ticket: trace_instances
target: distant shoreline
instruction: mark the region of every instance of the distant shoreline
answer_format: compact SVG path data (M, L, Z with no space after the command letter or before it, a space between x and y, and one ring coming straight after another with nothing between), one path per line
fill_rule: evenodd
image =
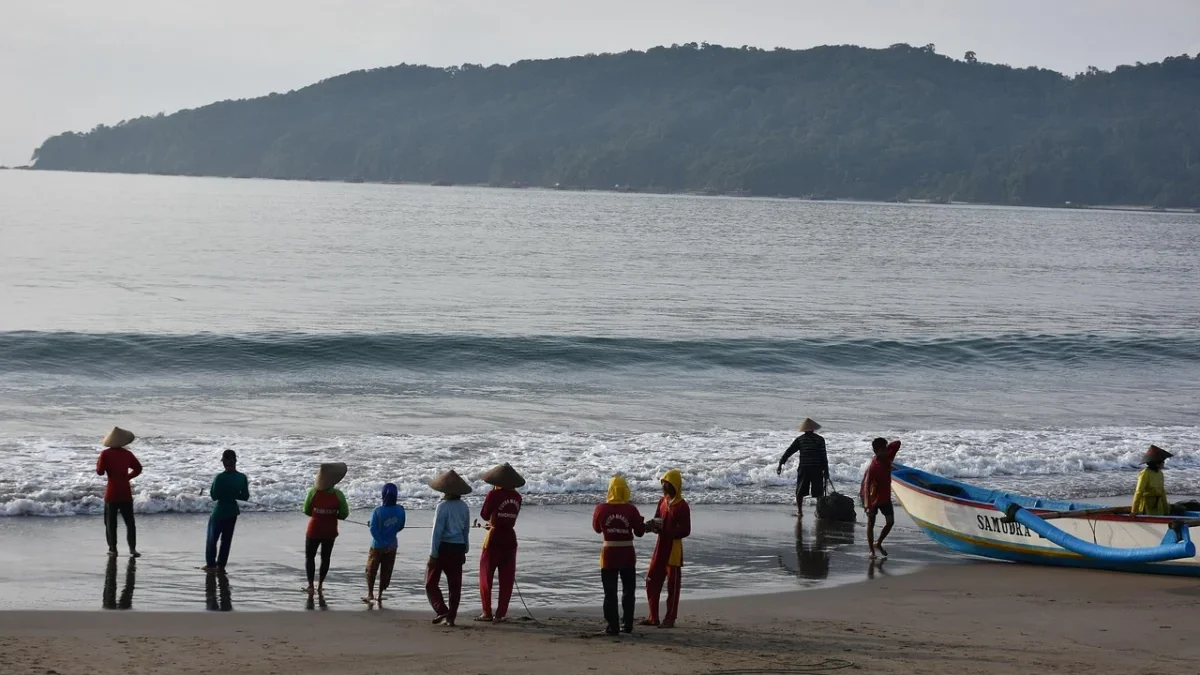
M389 181L343 179L291 178L153 173L139 173L58 169L40 169L35 166L6 167L0 165L0 170L25 171L45 173L65 173L171 177L176 178L216 178L220 179L353 184L388 186L457 188L479 188L509 190L530 190L579 193L593 192L623 194L759 199L791 201L879 204L908 204L942 206L983 206L1011 208L1057 209L1147 213L1200 214L1200 207L1158 207L1151 205L1019 204L927 199L894 200L844 197L827 197L753 194L739 191L663 190L636 188L624 186L608 188L573 186L521 185L506 185L482 183L454 183L447 181L422 182L393 180Z

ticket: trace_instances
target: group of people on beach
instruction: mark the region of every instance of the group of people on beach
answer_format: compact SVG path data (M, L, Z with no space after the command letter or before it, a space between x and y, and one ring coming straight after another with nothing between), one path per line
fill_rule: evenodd
M662 493L653 517L646 520L631 500L630 488L624 476L611 477L605 501L594 508L591 527L602 539L600 564L604 598L605 633L614 635L633 632L637 557L633 541L649 532L658 535L645 583L649 612L640 625L671 628L677 620L682 585L683 541L691 532L690 508L683 496L683 476L673 468L660 477ZM483 622L505 622L515 582L518 544L515 527L521 509L524 478L507 462L484 473L480 478L491 486L479 513L485 533L479 563L479 585L483 612L475 620ZM452 469L431 480L428 487L443 494L435 510L425 581L426 595L435 613L434 624L455 626L461 597L462 573L470 546L471 513L462 497L472 492L472 486ZM306 531L305 566L308 594L322 594L340 521L349 519L350 510L344 494L335 487L348 473L344 463L322 463L301 510L309 519ZM105 497L105 523L110 556L117 556L116 517L124 517L131 556L138 556L130 483L143 469L127 446L136 439L130 431L115 427L103 440L104 448L97 462L97 473L109 477ZM248 478L237 470L237 454L227 449L220 458L225 469L214 478L209 494L214 503L207 527L205 570L216 575L224 573L240 508L237 502L250 500ZM368 526L372 537L365 572L367 588L366 604L382 603L393 572L398 546L398 534L406 527L406 512L398 502L398 486L389 482L382 487L381 504L373 510ZM660 615L660 598L665 585L667 592L666 611ZM491 589L498 576L498 594L494 612ZM448 602L440 587L444 575L449 594Z
M630 501L630 487L623 476L612 476L604 503L595 506L591 527L603 538L600 563L607 634L633 631L636 570L635 539L650 531L658 536L645 579L649 613L641 625L671 628L677 619L682 582L683 542L691 533L690 507L683 497L683 475L673 468L660 477L662 493L653 517L647 521ZM524 478L507 462L482 474L481 479L492 486L479 512L486 532L478 565L482 611L476 621L504 622L515 583L517 552L516 523L521 509ZM471 485L452 469L432 480L428 486L443 495L436 508L424 584L437 624L454 626L461 598L462 572L470 546L471 511L461 497L472 492ZM307 517L305 567L309 595L322 593L340 523L351 513L345 495L335 487L348 473L345 463L323 463L301 509ZM124 520L130 556L138 557L131 481L142 473L142 465L127 447L135 440L134 434L117 426L104 439L95 472L107 476L104 517L109 556L116 556L118 519ZM224 470L214 478L209 493L214 505L206 528L205 569L212 573L224 573L240 508L238 502L250 501L249 480L237 470L237 453L225 449L221 458ZM391 582L398 546L397 534L406 527L406 515L394 483L386 483L368 524L371 540L365 572L368 604L381 603ZM867 538L871 558L889 555L882 544L894 526L890 471L902 442L876 437L871 443L874 456L863 475L859 496L867 518ZM807 417L800 426L800 433L778 461L777 475L794 454L798 459L796 495L797 515L802 517L805 497L821 500L830 481L825 439L816 433L822 426ZM1170 453L1152 444L1145 455L1130 513L1165 516L1170 511L1161 470ZM661 616L659 602L664 585L667 591L667 609ZM885 526L875 539L876 516L883 514ZM498 576L498 599L493 612L492 588ZM450 601L441 593L441 577L445 576Z
M877 437L872 442L873 458L864 473L860 487L860 500L867 517L867 534L870 559L876 559L877 554L885 558L889 555L882 545L894 526L894 510L891 499L891 470L893 461L901 446L901 441ZM825 498L825 487L831 483L825 439L816 433L822 426L810 418L805 418L799 427L800 434L786 450L780 459L776 469L777 474L782 474L783 467L793 455L797 456L798 470L795 496L798 517L803 517L804 498L809 497L819 500ZM874 536L876 517L882 514L886 522L877 540Z

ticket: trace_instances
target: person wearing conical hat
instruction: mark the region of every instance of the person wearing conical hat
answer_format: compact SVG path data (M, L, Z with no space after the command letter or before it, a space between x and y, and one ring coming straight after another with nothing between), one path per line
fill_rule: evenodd
M609 635L618 635L621 630L627 633L632 633L634 620L636 565L636 553L634 547L634 537L642 537L645 532L645 522L637 507L630 503L630 489L624 477L617 475L610 480L605 503L595 506L592 523L594 531L602 535L601 575L604 592L603 610L607 625L605 633ZM618 580L622 591L620 608L618 612Z
M436 507L429 560L427 564L425 587L428 599L436 614L433 624L454 626L461 597L462 571L469 548L470 514L469 508L460 498L472 491L471 486L454 471L450 470L431 481L428 487L444 494L443 498ZM443 572L446 576L449 593L449 606L446 602L440 588L440 583Z
M515 581L517 542L515 527L523 499L517 489L525 485L525 480L508 462L495 467L482 475L481 479L492 486L481 508L480 517L488 523L488 531L483 540L479 570L479 582L483 613L476 620L486 622L501 622L505 621ZM491 593L492 582L497 570L499 574L499 588L495 615L492 614Z
M1130 512L1135 515L1169 515L1170 510L1162 472L1165 461L1174 455L1154 445L1151 445L1142 458L1142 463L1146 465L1139 476Z
M321 557L320 571L315 592L323 595L323 584L329 569L332 550L338 534L338 522L349 517L349 508L344 494L334 487L346 476L347 468L344 463L322 463L313 486L308 492L302 509L304 514L310 517L306 532L305 555L305 568L308 584L307 591L311 596L314 592L315 558L319 549Z
M784 465L794 453L798 456L798 466L796 495L797 515L802 518L803 498L810 495L819 500L824 494L824 488L829 476L829 470L825 439L815 432L822 427L810 418L805 418L799 428L801 435L795 439L780 459L777 468L777 475L781 475Z
M677 617L680 598L683 560L683 539L690 535L690 507L682 495L682 475L677 469L666 471L660 480L664 495L661 499L648 529L659 535L651 560L646 580L646 589L650 615L640 624L664 628L673 628ZM667 611L660 622L659 616L659 599L665 581L667 588Z
M117 517L122 518L125 525L129 550L132 557L139 557L136 547L136 532L131 481L142 473L142 466L134 454L125 447L135 440L134 434L119 427L114 427L101 442L104 447L97 460L96 471L98 475L107 475L107 483L104 498L104 519L109 556L117 556Z

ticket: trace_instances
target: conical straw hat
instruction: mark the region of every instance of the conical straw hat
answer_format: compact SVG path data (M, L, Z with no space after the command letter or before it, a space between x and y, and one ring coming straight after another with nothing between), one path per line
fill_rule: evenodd
M135 436L132 432L115 426L104 438L102 442L103 446L109 448L121 448L130 444L135 440Z
M525 485L527 481L508 463L503 463L495 467L481 475L481 479L487 483L501 488L510 489L516 489Z
M333 463L322 463L316 476L315 487L318 491L322 491L330 489L337 485L345 476L347 472L347 467L345 463L337 462Z
M1173 454L1160 448L1155 445L1150 445L1143 457L1141 463L1145 464L1157 462L1163 462L1167 459L1173 456Z
M450 496L460 496L468 494L472 492L471 486L454 470L450 470L434 479L429 483L429 487L434 490Z
M820 429L822 426L810 418L805 418L798 429L802 432L816 431Z

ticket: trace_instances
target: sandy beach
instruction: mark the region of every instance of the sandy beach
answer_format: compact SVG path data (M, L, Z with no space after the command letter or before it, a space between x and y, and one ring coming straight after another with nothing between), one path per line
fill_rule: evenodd
M619 639L593 636L600 625L598 607L546 611L538 620L496 625L464 623L455 629L430 626L425 613L408 611L204 613L200 612L8 612L0 614L0 671L9 674L224 673L261 674L423 672L500 673L578 673L636 671L697 674L750 669L766 673L813 666L805 672L946 673L1192 673L1200 648L1192 639L1185 619L1194 612L1200 592L1194 580L973 562L928 568L914 574L891 576L881 573L862 583L817 590L684 602L680 627L674 630L642 629Z

